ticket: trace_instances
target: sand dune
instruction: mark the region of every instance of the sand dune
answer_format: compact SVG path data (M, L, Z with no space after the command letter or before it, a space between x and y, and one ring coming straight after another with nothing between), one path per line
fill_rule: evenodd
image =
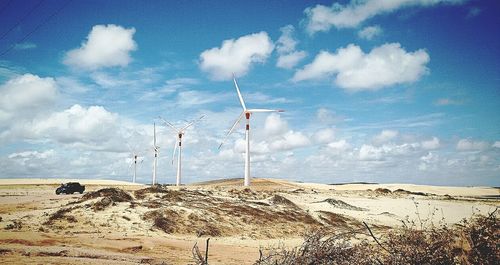
M498 188L480 187L448 187L402 184L354 184L332 185L309 183L299 183L276 179L254 179L250 188L242 187L243 179L218 180L177 187L153 187L121 181L49 179L2 179L0 183L0 260L4 264L31 263L71 264L135 264L143 262L154 264L185 264L191 262L191 249L196 241L202 246L206 238L211 237L211 264L250 264L258 258L258 248L280 243L289 246L300 244L302 235L316 229L333 229L338 231L363 228L362 222L367 222L378 234L401 225L402 221L418 220L426 224L437 223L452 225L477 214L488 214L500 206ZM76 181L89 186L83 195L54 195L54 188L58 183Z

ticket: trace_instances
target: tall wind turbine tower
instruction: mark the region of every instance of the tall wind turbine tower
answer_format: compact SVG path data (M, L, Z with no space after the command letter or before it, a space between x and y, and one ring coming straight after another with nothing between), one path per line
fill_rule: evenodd
M156 176L158 164L159 146L157 146L156 139L156 129L155 124L154 122L153 146L154 155L153 166L153 172L152 181L152 185L155 185L156 183Z
M283 110L263 109L247 109L235 77L233 77L233 81L238 95L239 100L243 109L243 110L239 117L235 122L226 135L223 141L219 146L219 150L227 138L233 131L236 126L245 115L246 121L245 137L246 143L245 161L244 182L244 186L250 186L250 177L251 179L250 172L250 118L253 113L279 112L283 112Z
M134 166L133 181L133 183L136 183L137 167L138 160L139 156L139 152L136 151L132 149L128 143L127 142L127 146L130 152L130 154L132 157L132 161L129 166L129 170L133 163ZM139 162L141 163L144 161L142 160Z
M180 129L178 129L169 122L164 119L160 117L161 120L163 120L165 124L171 128L177 135L177 140L174 144L174 147L172 157L172 163L173 165L175 154L178 146L179 152L178 150L177 165L176 186L180 186L181 184L181 178L182 158L181 160L182 154L182 138L184 134L186 129L187 129L195 123L202 119L204 116L203 114L201 117L197 119L190 122L186 125Z

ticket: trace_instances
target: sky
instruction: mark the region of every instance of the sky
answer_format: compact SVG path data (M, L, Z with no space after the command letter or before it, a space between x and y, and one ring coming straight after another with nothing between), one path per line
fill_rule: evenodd
M159 116L179 127L205 114L203 119L188 129L183 140L183 183L244 177L244 123L239 124L220 149L219 145L242 110L232 79L236 77L247 107L286 110L281 113L255 113L251 119L251 177L288 179L294 181L328 183L365 182L468 186L500 186L500 3L495 0L404 0L298 1L286 0L264 1L111 1L0 0L0 178L66 178L132 180L133 151L139 154L137 182L151 183L153 158L153 123L156 123L160 155L157 179L161 183L175 183L176 167L171 158L177 134L163 123Z

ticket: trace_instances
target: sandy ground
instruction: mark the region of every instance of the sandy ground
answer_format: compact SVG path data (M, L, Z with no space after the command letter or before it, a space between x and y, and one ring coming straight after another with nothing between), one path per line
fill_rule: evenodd
M169 187L161 191L143 190L149 186L117 181L46 179L0 179L0 264L136 264L140 263L159 264L193 264L192 249L196 242L204 254L206 239L210 238L209 258L210 264L251 264L259 258L259 248L282 245L293 247L301 243L302 235L308 231L319 228L344 229L359 228L362 221L367 223L379 233L412 220L421 225L438 224L455 224L476 214L488 214L500 206L500 189L487 187L448 187L402 184L357 184L329 185L309 183L298 183L273 179L255 179L251 189L243 189L241 179L214 181L180 187ZM78 181L87 186L84 195L54 195L58 183ZM100 195L95 192L110 187L124 190L124 195Z

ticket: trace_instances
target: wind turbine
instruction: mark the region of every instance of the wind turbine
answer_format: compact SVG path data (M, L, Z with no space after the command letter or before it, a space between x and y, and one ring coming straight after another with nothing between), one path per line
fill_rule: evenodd
M132 156L133 161L130 163L129 168L134 164L134 170L133 179L133 183L136 183L137 164L139 153L135 151L133 151L129 144L127 144L128 150L129 148L130 153ZM141 163L144 161L142 160L139 162Z
M203 115L197 119L190 122L186 125L180 129L178 129L169 122L162 118L163 117L158 117L168 126L176 133L177 133L177 140L174 144L174 147L172 157L172 164L173 164L176 151L178 146L179 150L177 160L177 169L176 182L176 186L180 186L181 184L181 164L182 142L182 138L184 134L186 129L187 129L195 123L202 119L205 115Z
M156 173L158 165L158 161L159 149L160 148L156 143L156 131L155 122L154 124L154 133L153 149L154 153L153 168L152 185L155 185L156 183Z
M236 126L245 115L246 121L246 127L245 132L246 144L245 163L244 182L244 186L250 186L250 118L253 113L279 112L283 112L283 110L263 109L247 109L236 80L233 75L233 80L243 111L228 132L225 137L221 144L219 146L219 150L227 138L233 131Z

